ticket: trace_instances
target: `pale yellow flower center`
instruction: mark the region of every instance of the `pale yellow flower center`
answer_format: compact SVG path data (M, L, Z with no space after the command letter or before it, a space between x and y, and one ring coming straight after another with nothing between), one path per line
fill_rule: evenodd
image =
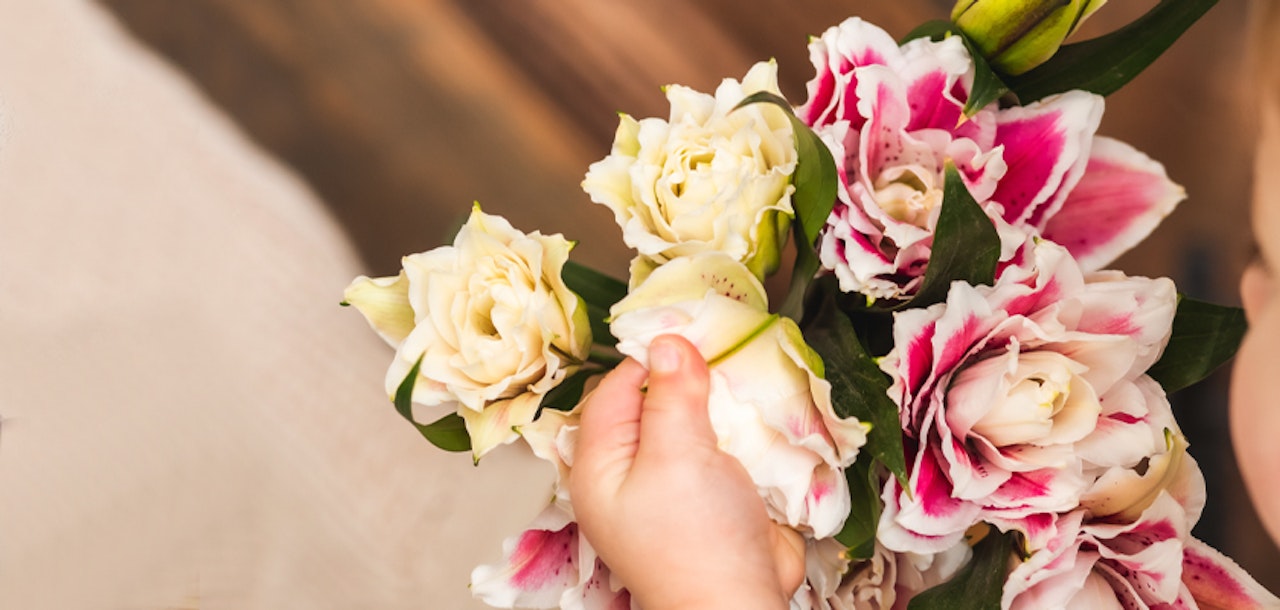
M920 165L903 165L890 168L880 174L875 181L875 199L878 205L894 219L920 227L926 227L933 212L942 202L943 192L936 183L937 179L936 173Z

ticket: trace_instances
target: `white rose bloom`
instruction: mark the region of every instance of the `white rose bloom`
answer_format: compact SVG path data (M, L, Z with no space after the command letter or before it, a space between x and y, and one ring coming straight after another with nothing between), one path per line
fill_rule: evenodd
M386 390L392 396L418 360L422 362L413 393L413 402L428 406L457 403L458 413L465 419L477 459L498 444L510 443L518 434L512 429L531 422L542 397L587 358L592 339L584 305L562 280L561 271L572 245L560 235L523 234L501 217L484 214L476 207L452 244L403 258L403 270L397 277L356 279L345 291L345 300L363 313L374 329L398 351L386 377Z
M733 110L747 96L760 91L779 93L775 63L763 62L753 66L740 83L726 78L712 97L675 84L665 89L671 108L669 121L653 118L639 120L622 115L610 156L591 165L582 186L594 202L609 206L622 230L625 243L639 252L632 265L632 288L638 285L654 268L676 258L706 251L720 251L747 265L758 278L775 271L793 214L791 181L797 162L793 131L787 113L772 104L760 103Z

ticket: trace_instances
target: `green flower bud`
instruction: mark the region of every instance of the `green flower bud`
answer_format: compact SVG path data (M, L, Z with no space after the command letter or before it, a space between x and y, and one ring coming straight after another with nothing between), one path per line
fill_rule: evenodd
M1069 36L1091 15L1105 4L1107 0L958 0L952 12L952 22L971 39L993 67L1006 74L1019 75L1045 62L1056 53L1064 40Z

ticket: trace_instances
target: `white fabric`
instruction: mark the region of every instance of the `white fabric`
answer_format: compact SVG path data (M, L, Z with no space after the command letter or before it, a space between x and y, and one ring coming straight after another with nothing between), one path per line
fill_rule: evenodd
M519 530L548 498L551 472L519 452L501 451L473 469L468 456L436 451L396 415L380 389L391 351L368 330L358 313L337 307L343 286L358 272L350 247L306 188L257 150L172 70L138 47L94 4L81 0L0 0L0 609L168 608L305 609L480 608L465 589L470 568L500 556L500 539Z

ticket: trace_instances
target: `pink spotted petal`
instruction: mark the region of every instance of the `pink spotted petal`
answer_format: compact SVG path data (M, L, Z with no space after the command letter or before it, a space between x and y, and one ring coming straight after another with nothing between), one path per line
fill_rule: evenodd
M1272 609L1280 607L1280 599L1265 589L1232 560L1206 544L1194 538L1189 538L1185 544L1182 566L1182 581L1202 610L1229 609L1235 610Z
M507 539L503 545L504 556L501 564L480 566L471 573L472 594L491 606L502 608L546 608L559 606L563 593L579 585L583 578L580 567L580 544L577 526L563 509L554 504L543 511L525 532L516 537Z
M972 75L972 62L960 37L952 37L937 42L917 38L902 47L903 65L896 69L908 83L906 100L911 116L907 129L913 132L925 129L931 129L950 132L962 123L961 118L963 107L968 98Z
M1080 91L1073 91L1026 106L1010 108L1000 113L995 144L1004 146L1004 159L1008 168L992 198L1004 206L1004 219L1011 223L1026 222L1034 226L1055 213L1084 172L1088 159L1089 145L1100 121L1103 103L1100 97Z
M564 610L634 610L631 595L612 574L606 565L596 557L591 576L574 589L566 593L560 607Z
M1067 247L1086 270L1101 269L1146 237L1185 197L1184 189L1169 179L1163 166L1127 144L1107 137L1097 137L1084 175L1056 214L1048 219L1043 231L1045 237Z

